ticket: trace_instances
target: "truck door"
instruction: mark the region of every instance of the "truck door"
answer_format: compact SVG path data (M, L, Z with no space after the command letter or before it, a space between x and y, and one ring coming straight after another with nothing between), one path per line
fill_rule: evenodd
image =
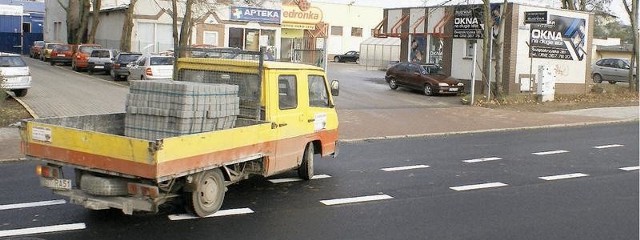
M305 81L307 92L302 99L308 107L305 113L305 122L307 131L313 133L312 138L321 140L323 152L327 153L335 151L335 143L338 137L337 133L338 123L338 119L331 96L329 92L329 87L323 74L311 74L306 77Z
M300 98L301 92L299 78L294 71L290 74L284 73L277 75L278 83L277 81L278 94L277 99L274 99L277 103L274 111L272 123L272 129L277 136L275 156L276 162L274 167L273 172L277 172L294 168L302 156L306 142L304 138L305 134L304 124L307 122L304 118L304 113L301 109Z

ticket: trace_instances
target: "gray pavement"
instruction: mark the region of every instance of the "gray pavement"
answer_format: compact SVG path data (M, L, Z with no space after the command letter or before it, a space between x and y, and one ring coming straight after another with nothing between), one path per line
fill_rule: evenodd
M480 107L461 106L446 108L410 108L388 109L354 109L338 110L340 122L339 128L341 141L349 142L376 139L382 139L453 134L539 128L575 126L621 122L626 121L639 121L639 111L638 106L624 107L597 108L547 113L518 112L516 111L489 109ZM19 159L23 157L20 151L20 136L17 128L0 128L0 161L10 161Z

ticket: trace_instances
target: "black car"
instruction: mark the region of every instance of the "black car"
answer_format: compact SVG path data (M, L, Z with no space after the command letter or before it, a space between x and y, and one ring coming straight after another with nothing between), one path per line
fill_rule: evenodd
M337 62L356 62L356 64L359 60L359 52L355 51L349 51L344 54L334 56L334 61Z
M129 71L131 63L135 62L143 54L139 53L125 52L120 52L113 60L113 64L111 68L110 73L113 79L114 80L127 79L131 72Z
M429 96L437 94L459 94L463 92L465 85L458 80L446 75L442 74L441 67L435 64L426 64L422 65L408 62L401 62L394 65L387 70L385 78L391 89L395 90L400 86L414 89L422 91L425 95Z

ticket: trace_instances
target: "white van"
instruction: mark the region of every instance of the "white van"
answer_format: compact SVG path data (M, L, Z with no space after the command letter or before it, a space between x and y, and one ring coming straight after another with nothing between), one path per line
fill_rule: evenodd
M18 97L22 97L26 95L28 90L31 86L31 80L30 69L23 60L20 55L16 54L0 52L0 74L1 84L0 88L7 90L11 90Z

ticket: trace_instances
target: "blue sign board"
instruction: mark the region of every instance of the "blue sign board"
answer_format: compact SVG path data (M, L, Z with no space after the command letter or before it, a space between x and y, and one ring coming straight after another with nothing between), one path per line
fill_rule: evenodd
M281 10L266 9L243 7L231 7L231 13L230 20L241 21L249 21L265 23L275 23L280 24L281 20Z

